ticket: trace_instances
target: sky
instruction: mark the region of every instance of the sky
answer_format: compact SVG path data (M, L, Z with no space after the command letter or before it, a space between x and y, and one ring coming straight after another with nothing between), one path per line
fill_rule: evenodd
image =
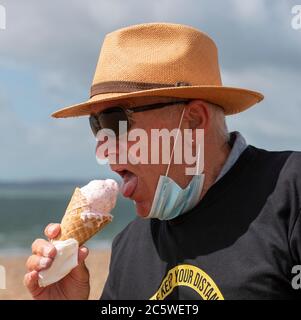
M154 0L150 1L128 0L88 0L50 1L26 0L0 0L6 12L6 29L0 31L0 181L16 181L54 179L83 179L110 175L108 167L98 166L94 155L95 141L90 131L87 118L53 119L49 115L59 108L87 100L103 38L106 33L131 25L148 22L168 22L186 24L204 31L213 38L219 48L219 61L224 85L241 87L261 92L265 95L264 101L243 113L227 117L229 131L239 130L250 144L270 150L301 150L301 30L292 29L292 8L299 1L279 0L185 0Z

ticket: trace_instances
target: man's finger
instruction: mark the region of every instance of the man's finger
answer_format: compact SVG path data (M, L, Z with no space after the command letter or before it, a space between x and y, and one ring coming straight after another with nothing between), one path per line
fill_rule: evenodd
M35 255L33 255L29 257L26 263L26 266L29 271L33 271L34 270L38 271L49 268L51 265L53 261L53 259L51 258Z
M81 247L78 252L78 263L80 264L88 257L89 251L87 247Z
M38 278L38 273L37 271L33 271L26 274L25 274L23 282L32 295L34 297L40 294L43 290L43 288L40 288L38 282L39 276Z
M61 224L56 223L52 223L48 225L47 225L45 229L44 233L49 239L53 239L57 237L59 234L61 230L60 225Z
M33 242L32 247L32 253L38 255L46 257L54 258L56 254L56 249L53 244L43 239L37 239Z

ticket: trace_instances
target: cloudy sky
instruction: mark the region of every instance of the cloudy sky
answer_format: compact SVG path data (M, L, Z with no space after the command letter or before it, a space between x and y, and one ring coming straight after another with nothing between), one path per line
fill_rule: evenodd
M155 0L151 1L127 0L44 1L32 0L0 0L0 4L6 8L6 30L0 30L0 180L24 180L98 177L107 174L107 169L97 166L94 155L94 139L90 132L87 118L60 120L50 119L50 114L58 108L87 100L100 48L105 34L121 27L146 22L170 22L187 24L205 31L215 40L219 49L219 58L224 85L244 87L260 91L265 95L265 100L253 108L241 114L228 117L229 130L239 130L245 135L249 143L270 150L295 149L301 151L301 30L291 28L292 8L299 1L277 0L185 0Z

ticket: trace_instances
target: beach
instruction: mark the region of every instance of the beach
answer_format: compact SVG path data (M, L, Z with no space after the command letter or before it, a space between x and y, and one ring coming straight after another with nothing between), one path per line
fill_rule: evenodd
M6 270L6 289L0 289L0 300L25 300L32 299L26 288L23 286L23 278L26 271L25 264L28 256L22 255L16 256L0 256L0 265L4 266ZM90 251L90 253L87 259L87 263L90 273L90 278L91 290L89 299L94 300L98 300L102 291L108 274L110 255L111 253L109 249L94 250L96 249Z

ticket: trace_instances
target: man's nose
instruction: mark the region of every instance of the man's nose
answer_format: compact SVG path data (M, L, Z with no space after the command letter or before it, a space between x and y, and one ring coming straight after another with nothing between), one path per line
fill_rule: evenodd
M110 154L110 156L115 156L117 162L119 158L119 154L121 154L123 150L127 150L121 145L123 144L119 145L118 140L117 138L115 143L116 144L114 144L107 148L107 146L101 153L101 157L106 158L108 158ZM105 143L105 141L98 141L96 145L95 151L96 155L99 155L100 157L100 151L98 151L101 146L101 145Z

